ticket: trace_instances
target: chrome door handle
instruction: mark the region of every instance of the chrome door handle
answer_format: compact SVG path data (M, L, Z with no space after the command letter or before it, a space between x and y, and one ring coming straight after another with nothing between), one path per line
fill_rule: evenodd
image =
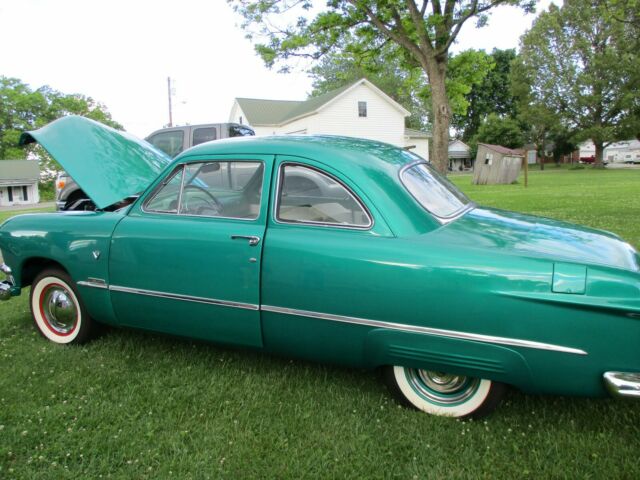
M260 241L262 239L258 236L236 235L231 235L231 239L234 240L242 239L247 240L250 246L257 246Z

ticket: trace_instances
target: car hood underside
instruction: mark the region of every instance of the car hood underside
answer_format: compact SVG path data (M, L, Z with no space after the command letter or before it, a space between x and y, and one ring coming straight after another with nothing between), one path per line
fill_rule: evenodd
M144 190L171 161L170 157L146 142L124 132L119 131L84 117L74 116L65 116L37 130L23 133L20 140L21 145L37 142L63 167L95 204L98 209L102 209Z

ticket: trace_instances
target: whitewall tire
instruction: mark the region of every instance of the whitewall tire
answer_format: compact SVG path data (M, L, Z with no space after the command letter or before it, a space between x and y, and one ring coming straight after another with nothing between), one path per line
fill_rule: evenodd
M485 379L481 379L446 373L398 366L386 367L385 378L390 388L403 403L417 409L433 415L461 418L473 417L477 418L487 415L497 407L505 391L505 384Z
M42 272L35 278L32 284L30 296L30 306L35 325L39 331L44 337L57 344L77 344L82 343L90 339L95 329L95 324L87 314L70 277L63 270L51 269Z

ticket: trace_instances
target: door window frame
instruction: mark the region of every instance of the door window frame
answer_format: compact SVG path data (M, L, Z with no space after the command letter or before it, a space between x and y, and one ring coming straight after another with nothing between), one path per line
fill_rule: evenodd
M259 223L263 215L263 207L266 197L268 199L270 193L271 173L268 168L270 161L264 156L256 157L248 156L240 158L236 157L212 157L209 156L205 157L196 157L188 161L182 162L178 164L159 180L157 184L145 195L140 204L140 210L143 214L150 215L159 215L168 216L174 218L198 218L227 220L231 220L250 223ZM248 218L192 214L180 212L180 206L182 199L182 193L184 186L186 168L190 165L204 163L224 162L261 163L263 167L262 178L262 186L259 204L260 206L258 214L255 218ZM182 170L182 179L178 199L177 212L167 212L152 210L147 210L147 204L152 201L157 193L169 183L174 176L179 174Z
M351 230L366 231L372 230L375 224L375 219L366 205L356 193L344 182L332 174L321 168L304 163L288 160L284 160L278 166L275 188L274 190L275 194L274 204L272 212L273 221L278 224L285 225L307 226L329 228L335 228ZM278 215L280 203L280 195L283 182L284 171L286 166L298 166L312 170L324 175L337 183L348 192L362 209L369 221L368 225L362 226L310 221L298 221L281 219Z

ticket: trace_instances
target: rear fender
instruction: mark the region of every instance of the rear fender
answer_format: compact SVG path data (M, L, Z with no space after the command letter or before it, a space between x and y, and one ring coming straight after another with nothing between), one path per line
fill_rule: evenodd
M371 367L394 365L439 371L499 381L519 387L524 387L532 384L532 375L525 358L519 353L506 347L459 339L404 332L391 331L377 328L369 333L365 342L365 358Z

